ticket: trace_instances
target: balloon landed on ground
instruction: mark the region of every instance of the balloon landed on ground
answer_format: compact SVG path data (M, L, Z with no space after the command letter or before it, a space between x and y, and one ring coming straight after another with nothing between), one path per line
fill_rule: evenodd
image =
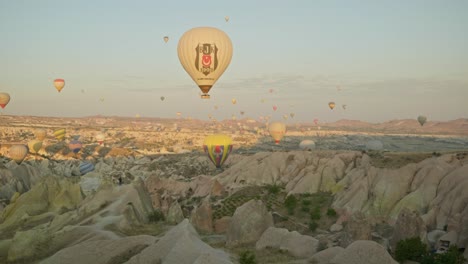
M47 131L44 129L37 129L35 132L36 139L41 140L39 141L43 141L46 137L47 135Z
M427 119L427 117L425 116L419 115L417 119L421 126L422 126L426 123Z
M301 150L305 150L310 151L314 149L315 149L315 142L311 140L304 140L300 142L299 147Z
M270 124L269 123L268 129L271 136L275 141L276 144L279 144L280 141L284 136L286 132L286 126L284 123L280 122L274 122Z
M53 133L56 138L56 139L61 140L63 140L65 137L66 133L66 129L59 129L55 131L53 132L55 133Z
M20 144L16 144L16 145L11 146L9 150L9 157L13 160L18 164L19 164L24 160L28 153L28 147L24 145Z
M32 140L28 142L28 147L30 152L36 154L37 154L42 147L43 142L39 140Z
M379 140L371 140L366 143L366 149L368 150L372 150L376 151L383 150L383 143Z
M2 92L1 94L0 92L0 107L3 109L7 106L10 101L10 95L7 93Z
M82 147L82 143L80 141L76 140L71 140L73 141L70 141L69 145L69 149L75 154L76 154L80 151Z
M203 147L205 152L216 167L220 168L226 160L232 150L232 140L229 136L222 134L217 134L215 135L211 135L205 138Z
M64 87L65 83L64 79L55 79L54 81L54 85L57 91L60 92L61 92L61 91Z
M185 32L178 42L178 55L180 62L185 70L199 87L203 93L201 98L206 99L210 99L209 91L224 72L231 62L233 50L231 41L227 34L220 30L212 27L197 27Z
M82 175L86 175L84 174L91 172L92 170L93 172L95 168L93 164L89 162L85 161L86 162L81 162L79 166L79 170L81 174Z

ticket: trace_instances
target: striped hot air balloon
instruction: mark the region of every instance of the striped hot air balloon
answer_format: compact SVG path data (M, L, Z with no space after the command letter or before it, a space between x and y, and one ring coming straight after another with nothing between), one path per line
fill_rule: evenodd
M42 141L46 138L47 134L47 131L44 129L37 129L35 132L36 139L40 141Z
M59 129L55 131L53 132L55 133L53 133L55 137L59 140L63 140L65 137L66 133L66 129Z
M76 154L80 151L82 147L82 143L80 141L76 140L71 140L73 141L70 141L69 145L69 149Z
M32 140L28 142L29 151L32 153L38 153L38 152L42 147L43 142L39 140Z
M16 144L16 145L11 146L9 150L9 157L13 160L18 164L19 164L24 160L28 153L28 147L25 145L20 144Z
M85 161L83 162L81 162L79 166L79 170L82 176L83 175L84 175L92 171L94 171L94 167L95 168L93 164L89 162Z
M65 83L64 79L55 79L54 81L54 85L58 92L62 92L61 91L63 88L65 84Z
M2 93L4 92L0 93L0 106L3 110L9 102L10 100L10 95L7 93Z
M233 145L232 144L232 140L229 136L221 134L211 135L205 138L204 145L203 144L204 151L208 156L213 163L219 169L226 160L232 150Z

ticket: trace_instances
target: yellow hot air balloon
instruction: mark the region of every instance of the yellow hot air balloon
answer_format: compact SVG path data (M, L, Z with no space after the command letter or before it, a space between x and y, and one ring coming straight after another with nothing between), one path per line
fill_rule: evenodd
M208 92L224 72L231 62L233 50L231 41L227 34L218 29L210 27L197 27L185 32L178 42L178 57L183 67L199 87L203 93L201 98L207 99L211 98Z
M286 132L286 126L284 123L280 122L274 122L270 124L269 124L268 128L270 134L275 141L276 144L279 144L280 141L284 136Z
M46 138L47 134L47 131L44 129L37 129L35 133L36 139L40 140L38 141L42 141Z
M168 36L164 36L164 38L163 38L165 43L167 43L169 39L169 37Z
M43 142L39 140L32 140L28 142L29 151L32 153L38 153L38 152L42 147Z
M66 130L67 129L59 129L55 131L53 132L55 133L53 133L55 137L59 140L63 140L65 138Z
M237 102L238 101L234 98L231 100L232 104L236 104Z
M55 79L54 81L54 85L58 92L62 92L61 91L63 88L65 84L65 83L64 79Z
M103 144L101 143L103 143L105 139L105 135L101 133L97 134L95 137L97 142L101 145Z
M7 106L10 100L10 95L7 93L2 92L1 94L0 92L0 107L3 109Z
M284 120L287 120L288 119L288 115L286 114L284 114L283 117Z
M18 164L22 162L27 155L28 153L28 147L24 145L20 144L16 144L16 145L11 146L9 150L9 157L13 160Z
M205 152L216 167L220 168L225 161L232 150L232 140L229 136L222 134L218 134L214 135L211 135L205 138L203 147Z
M333 102L329 102L329 104L328 104L331 110L333 110L335 106L335 103Z
M141 115L137 114L136 113L135 118L140 118L140 116Z

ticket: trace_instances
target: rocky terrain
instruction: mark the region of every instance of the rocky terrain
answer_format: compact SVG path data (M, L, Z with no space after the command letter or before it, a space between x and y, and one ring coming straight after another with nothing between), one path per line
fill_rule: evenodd
M360 263L394 263L396 246L400 240L418 237L434 251L446 240L463 252L468 243L468 135L407 134L389 135L382 131L355 131L327 127L307 129L306 125L291 126L281 144L275 145L262 129L264 124L252 120L205 122L197 120L154 120L99 117L72 119L0 116L0 263L241 263L246 255L254 254L258 263L308 263L331 264ZM205 136L216 132L226 133L233 136L234 149L222 169L216 169L201 149ZM26 143L33 138L36 128L47 128L48 135L39 154L31 154L19 165L7 156L12 143ZM66 142L73 135L80 135L84 146L78 154L71 153ZM85 160L94 164L95 170L82 176L78 165ZM51 133L58 128L67 128L67 139L63 142L54 138ZM299 149L299 143L304 139L312 139L316 146L309 151ZM103 146L96 143L95 136L97 132L107 134ZM124 184L117 184L120 177Z

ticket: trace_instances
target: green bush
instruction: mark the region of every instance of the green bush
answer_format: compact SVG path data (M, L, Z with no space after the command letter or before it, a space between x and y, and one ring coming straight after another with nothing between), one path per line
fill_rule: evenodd
M271 185L272 184L265 186L267 187L268 193L273 194L277 194L279 193L281 189L280 186L279 186L275 184Z
M320 209L319 207L315 207L310 214L311 221L312 220L319 220L321 218Z
M338 214L336 212L333 208L329 208L327 211L327 216L334 217Z
M156 222L163 221L165 218L163 213L159 210L155 210L149 214L148 217L150 222Z
M308 206L304 206L304 204L301 208L301 211L306 212L306 213L310 211L310 208Z
M297 205L297 198L293 195L289 195L286 199L284 203L284 204L288 211L288 214L292 215L293 213L294 215L294 211Z
M241 264L255 264L257 263L255 255L252 251L243 251L242 253L241 251L239 262Z
M420 264L444 264L448 263L455 264L463 264L466 260L463 255L462 252L460 252L456 246L451 246L445 253L441 254L436 254L432 255L434 260L433 262L429 262L425 263L423 262Z
M314 221L313 221L309 223L309 230L313 232L318 228L318 223L317 223Z
M405 240L400 240L397 244L395 252L395 259L400 262L404 261L405 260L410 260L420 262L427 252L426 247L426 245L422 243L419 237L412 237L414 238L403 239Z
M309 200L302 200L302 206L310 206L311 205L311 201Z

